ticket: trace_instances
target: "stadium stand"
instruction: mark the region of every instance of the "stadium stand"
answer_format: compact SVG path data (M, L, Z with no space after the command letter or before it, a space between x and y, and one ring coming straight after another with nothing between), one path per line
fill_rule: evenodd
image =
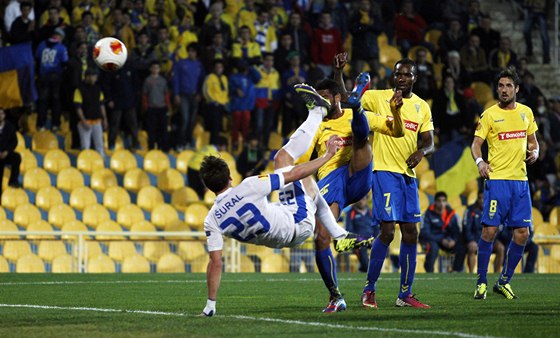
M116 262L120 263L121 262L128 257L136 254L136 249L133 242L128 241L111 241L108 246L108 256Z
M1 221L0 219L0 241L2 241L12 239L19 239L19 236L15 235L7 235L2 233L5 232L18 231L18 227L10 220L6 219L2 219Z
M155 187L151 186L145 186L138 192L136 204L149 214L147 218L149 221L151 213L155 207L159 205L164 203L163 195L160 190Z
M43 168L48 172L56 175L62 170L70 167L71 165L69 156L63 150L57 149L53 149L48 151L47 151L44 157L43 162Z
M123 227L129 229L135 224L139 222L144 220L144 214L140 207L134 204L128 204L120 207L117 212L117 223Z
M84 178L81 172L77 169L73 167L69 167L60 171L57 176L57 188L64 192L68 194L72 193L77 188L85 186Z
M143 256L147 258L151 262L157 262L165 253L170 253L170 249L168 243L159 241L146 241L143 246Z
M35 205L28 203L18 205L15 209L14 212L13 220L15 224L25 229L31 224L38 221L42 219L41 213Z
M73 189L70 195L69 204L76 210L82 212L86 207L90 205L97 204L98 202L97 198L93 190L88 187L83 186Z
M179 220L179 216L175 208L173 208L170 204L162 203L153 208L151 215L151 221L157 228L164 229L168 225L177 220Z
M177 170L172 168L168 168L162 170L157 176L157 188L164 192L164 193L171 194L176 190L185 187L185 180L182 174Z
M60 255L59 255L53 259L51 268L51 272L56 273L67 273L76 272L77 270L77 264L70 254L64 254Z
M138 254L133 255L129 256L124 259L122 265L122 269L121 267L123 273L150 273L150 264L148 260L144 257Z
M31 223L27 226L27 231L31 233L34 232L50 232L54 231L54 230L50 224L46 221L42 220L38 220ZM27 239L31 240L40 239L53 239L56 237L52 235L39 235L29 234L28 236L27 234Z
M103 159L100 154L96 151L91 149L86 149L79 152L77 159L76 168L83 173L91 176L96 170L104 168L104 163Z
M6 259L2 256L0 256L0 273L5 273L10 272L10 269L9 264Z
M39 167L38 166L38 162L36 157L31 150L27 149L22 149L24 150L18 150L18 153L21 155L22 159L20 167L20 173L25 175L26 171Z
M62 195L59 190L55 187L50 186L46 187L40 189L37 193L35 199L35 205L39 208L45 211L49 211L53 206L58 205L63 203L63 199Z
M136 158L130 151L121 149L114 152L110 159L110 169L114 171L116 174L123 175L129 170L133 168L137 168L137 162Z
M96 232L100 233L105 232L122 232L123 230L119 224L114 221L110 220L106 220L98 224L97 229L96 227ZM123 236L103 235L96 235L95 237L97 241L110 240L119 240L123 239Z
M156 175L156 176L165 170L170 168L170 161L167 155L163 151L159 150L151 150L146 153L144 158L143 165L144 170L149 173Z
M32 134L32 150L44 156L49 150L54 149L58 149L59 147L58 141L56 137L52 132L48 131L39 131Z
M187 225L199 231L203 231L204 221L205 218L208 213L208 208L204 204L200 203L193 203L188 206L185 211L185 220Z
M52 186L51 178L47 171L42 168L37 167L26 171L23 178L23 188L34 193L38 192L42 188L48 187Z
M157 273L185 273L185 265L181 258L177 255L172 253L166 253L160 257L157 263Z
M37 253L39 257L47 263L51 263L56 257L67 254L66 247L63 241L43 240L39 242Z
M88 259L87 268L87 272L92 273L112 273L116 272L115 264L111 258L104 254L100 254L96 256Z
M138 239L147 240L157 240L158 238L154 236L134 236L133 234L136 232L153 232L157 231L156 227L153 224L146 220L138 222L137 222L131 226L129 230L130 232L130 239L133 240L140 240Z
M95 170L91 176L90 181L90 186L93 190L102 194L106 192L107 189L118 186L117 178L113 171L109 169L105 168L101 168Z
M18 258L16 265L16 273L42 273L46 272L45 265L41 258L34 254L30 253L25 255Z
M131 198L127 191L123 188L119 186L113 186L115 187L110 187L104 192L103 197L103 205L108 209L114 212L118 211L121 206L127 205L131 203Z
M24 204L29 202L29 197L23 189L11 188L11 187L3 191L1 199L1 205L10 211L14 211L18 205Z
M86 225L91 228L96 229L100 223L111 220L110 212L102 205L95 203L90 205L89 205L83 210L82 217L82 222Z
M151 183L150 184L150 179L147 173L143 170L139 168L132 168L127 171L124 175L123 183L123 187L127 190L134 193L139 193L139 191L145 187L149 187Z
M196 202L200 201L198 195L194 189L187 186L174 190L171 196L171 204L179 211L184 212L189 205Z

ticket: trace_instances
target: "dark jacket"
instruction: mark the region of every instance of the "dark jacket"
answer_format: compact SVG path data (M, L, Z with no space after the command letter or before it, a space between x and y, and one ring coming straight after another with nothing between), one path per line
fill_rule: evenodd
M14 151L17 145L17 133L16 135L17 130L13 124L6 120L4 122L4 126L0 132L0 152L6 151L10 152L10 153Z
M420 241L425 242L435 241L439 243L445 238L453 239L458 242L460 235L460 231L458 223L458 219L454 211L450 206L446 206L442 214L437 213L435 210L435 205L432 203L424 215L422 226L420 232Z

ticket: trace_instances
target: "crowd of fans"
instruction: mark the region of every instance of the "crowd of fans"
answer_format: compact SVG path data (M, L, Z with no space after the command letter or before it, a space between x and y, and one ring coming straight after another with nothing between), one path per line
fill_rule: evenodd
M474 0L417 1L367 0L354 1L344 0L243 0L201 1L189 0L12 0L3 7L4 24L0 41L2 45L31 43L36 60L36 86L40 95L34 111L38 112L37 127L58 131L61 117L67 115L73 135L73 148L88 147L92 142L97 149L113 148L118 134L127 135L130 147L138 147L138 131L143 128L148 134L150 148L181 150L194 147L193 130L198 120L210 134L210 143L217 144L227 134L231 148L236 154L242 150L241 144L250 144L249 154L259 154L266 150L271 132L277 131L285 138L307 115L305 104L293 90L293 84L304 82L312 84L332 74L332 61L336 53L349 52L351 62L346 73L349 88L356 74L363 70L371 72L374 88L390 87L390 66L380 63L380 36L399 48L403 57L411 55L418 65L418 78L413 92L431 103L439 146L454 139L471 137L476 120L484 108L476 99L470 84L483 81L491 87L494 75L504 68L514 67L523 79L517 99L532 108L538 120L541 155L537 163L528 170L536 205L544 211L559 203L558 169L557 156L560 149L560 134L551 131L560 129L560 96L545 98L526 65L535 62L530 32L537 25L541 34L544 64L550 62L550 49L546 23L546 1L519 1L525 10L525 55L513 50L509 32L493 29L491 16L481 10L480 1ZM129 51L128 63L118 72L101 72L92 64L92 49L98 38L112 36L124 41ZM427 32L436 29L442 34L436 41L424 38ZM100 131L108 130L108 144L103 146ZM100 89L100 98L91 97L90 87Z

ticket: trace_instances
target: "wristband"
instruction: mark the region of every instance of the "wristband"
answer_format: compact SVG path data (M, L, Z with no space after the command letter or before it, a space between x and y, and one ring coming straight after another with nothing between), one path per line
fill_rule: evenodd
M484 161L481 157L478 157L475 161L475 162L478 167L478 164Z

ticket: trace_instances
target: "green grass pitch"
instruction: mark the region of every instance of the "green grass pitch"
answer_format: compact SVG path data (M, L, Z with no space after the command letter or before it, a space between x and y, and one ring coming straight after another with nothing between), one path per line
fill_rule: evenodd
M367 337L375 336L390 337L438 337L442 336L465 337L560 337L560 297L558 291L560 284L560 275L515 275L511 285L520 299L511 301L489 291L486 301L472 300L476 279L474 275L460 274L420 274L415 277L414 290L420 300L433 307L429 309L395 308L394 304L400 277L396 274L383 274L378 284L378 311L361 308L360 297L365 275L355 273L339 273L339 283L348 305L348 311L328 315L321 312L328 300L328 295L318 274L225 274L223 277L217 305L217 315L212 318L198 317L206 301L205 274L148 274L144 275L114 274L105 275L11 274L0 274L0 337L269 337L273 336L290 337L298 336ZM496 281L497 275L490 275L489 281Z

